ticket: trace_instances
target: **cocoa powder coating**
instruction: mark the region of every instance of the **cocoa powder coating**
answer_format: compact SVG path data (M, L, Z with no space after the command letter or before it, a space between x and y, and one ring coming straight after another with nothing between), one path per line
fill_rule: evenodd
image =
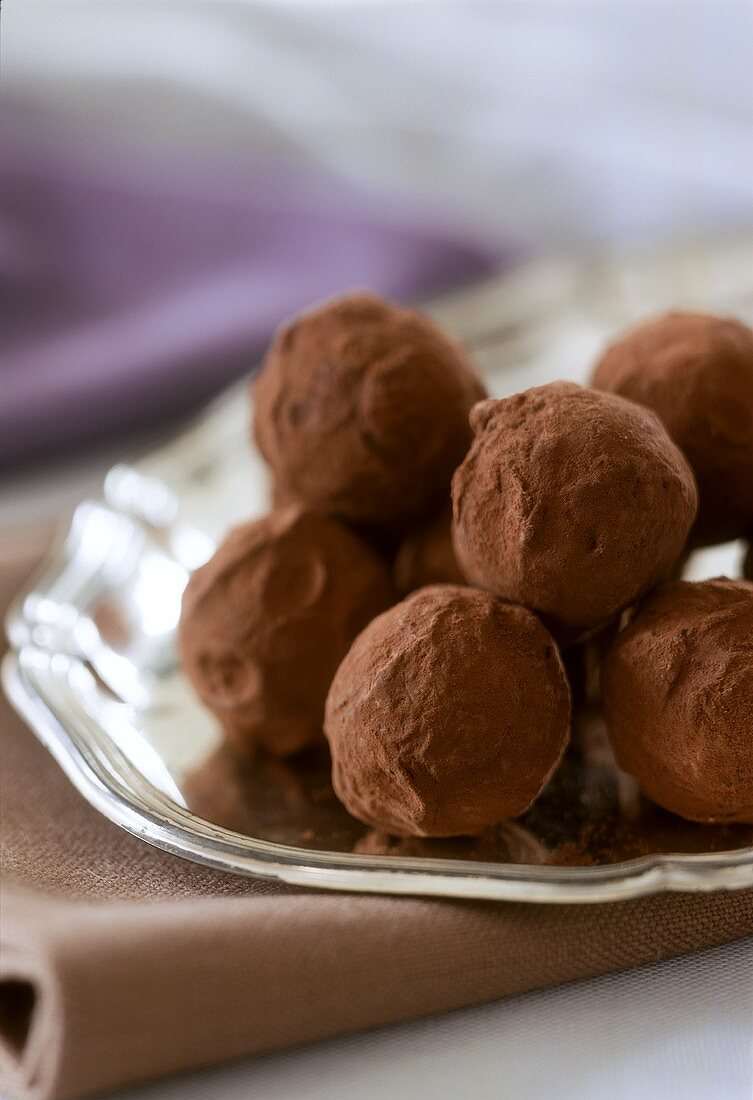
M254 436L278 483L278 491L305 504L308 509L342 518L359 525L382 526L404 530L438 509L446 498L452 473L470 445L469 409L486 393L465 352L426 317L368 294L354 294L327 303L297 319L276 336L255 386Z
M178 637L183 666L201 700L215 713L233 747L247 755L259 747L276 756L287 756L322 738L323 706L334 672L360 629L395 600L386 567L358 538L335 521L289 508L236 528L230 533L209 562L192 574L184 595Z
M693 537L697 543L716 543L739 537L753 526L753 330L738 321L699 313L673 312L635 327L609 346L594 369L593 384L598 389L619 393L655 410L694 468L699 490L699 513Z
M333 785L338 796L352 815L380 830L396 835L447 836L479 833L490 825L523 813L541 791L563 755L569 737L570 693L556 645L537 617L524 608L507 604L485 591L450 585L423 588L375 619L357 638L336 674L327 699L325 727L333 759Z
M620 766L635 778L645 794L661 806L687 819L702 822L753 822L753 583L717 579L703 582L674 582L664 585L648 598L633 621L619 634L609 650L603 668L604 707L610 739Z
M449 505L438 517L407 536L400 545L394 562L393 577L397 593L403 597L418 588L435 584L464 584L465 580L458 564L452 538L452 514Z
M531 389L502 401L488 400L476 406L470 417L476 436L468 455L453 479L455 545L461 567L468 581L536 611L562 644L579 641L610 620L669 575L682 550L696 514L697 492L689 465L654 413L616 395L599 393L563 381Z
M752 538L748 545L747 552L744 557L742 569L743 573L743 577L753 581L753 540Z

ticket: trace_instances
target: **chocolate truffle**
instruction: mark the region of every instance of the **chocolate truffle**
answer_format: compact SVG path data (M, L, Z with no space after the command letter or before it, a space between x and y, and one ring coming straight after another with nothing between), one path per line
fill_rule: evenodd
M380 830L399 835L446 836L478 833L493 824L523 813L543 789L565 750L569 736L570 696L563 668L552 637L532 613L477 589L448 585L423 588L373 621L359 636L335 675L327 700L325 727L332 755L334 790L351 814Z
M303 502L310 510L339 517L358 525L404 529L435 511L447 497L451 476L470 444L469 409L485 392L464 351L425 316L366 294L354 294L323 305L293 322L276 336L255 386L254 437L271 468L280 493Z
M738 321L696 313L675 312L656 318L631 330L609 346L593 371L593 385L598 389L619 393L656 411L676 443L682 448L695 473L699 491L699 512L692 540L698 544L721 542L740 536L753 525L753 330Z
M617 636L606 657L603 673L604 706L609 735L619 765L636 779L643 792L657 804L692 821L753 823L753 585L744 581L717 579L701 582L674 582L664 585L649 597L631 623Z
M502 401L489 400L476 405L470 418L477 437L453 481L456 552L467 581L537 611L561 643L582 640L668 576L681 552L696 513L697 495L693 475L684 457L654 413L616 395L598 393L564 381L531 389Z
M287 756L322 738L323 705L334 673L357 633L395 599L385 566L358 538L334 520L288 508L232 530L210 561L191 576L184 595L179 631L179 644L183 666L200 698L216 714L232 746L249 755L259 746L275 756Z
M418 588L434 584L465 584L464 578L457 561L452 540L452 515L449 507L436 518L408 535L399 546L394 565L393 578L397 592L403 597Z

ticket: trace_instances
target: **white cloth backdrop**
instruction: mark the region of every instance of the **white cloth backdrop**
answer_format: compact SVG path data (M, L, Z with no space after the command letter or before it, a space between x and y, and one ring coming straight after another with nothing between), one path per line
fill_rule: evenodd
M546 245L637 241L753 225L753 3L749 0L522 0L427 2L272 3L255 0L3 0L3 79L5 92L141 137L286 155L327 165L343 175L426 203L461 211L474 226Z

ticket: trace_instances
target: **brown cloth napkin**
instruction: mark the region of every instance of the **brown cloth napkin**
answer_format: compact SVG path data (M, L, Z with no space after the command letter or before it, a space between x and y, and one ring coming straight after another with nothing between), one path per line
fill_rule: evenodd
M2 702L0 706L2 863L2 920L0 936L0 1087L14 1096L49 1098L75 1097L182 1070L498 998L531 989L627 968L753 933L753 891L710 895L674 895L609 905L563 907L385 898L309 892L217 873L158 852L103 819L81 799L37 741ZM37 538L0 542L0 596L10 596L32 564Z

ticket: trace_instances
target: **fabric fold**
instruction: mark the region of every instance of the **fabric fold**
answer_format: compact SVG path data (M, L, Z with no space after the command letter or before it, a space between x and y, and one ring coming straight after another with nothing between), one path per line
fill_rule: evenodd
M32 893L22 888L13 889L4 878L0 895L0 1080L13 1096L30 1097L53 1095L60 1077L61 1056L64 1048L66 1015L61 982L56 971L56 953L51 947L47 922Z
M625 904L560 908L327 895L106 903L71 902L7 889L1 948L0 998L15 997L14 982L34 986L35 998L26 1040L14 1049L7 1010L1 1084L13 1095L45 1100L71 1098L232 1059L442 1011L641 964L743 936L753 928L753 893L664 897ZM19 999L18 1012L29 1008Z

